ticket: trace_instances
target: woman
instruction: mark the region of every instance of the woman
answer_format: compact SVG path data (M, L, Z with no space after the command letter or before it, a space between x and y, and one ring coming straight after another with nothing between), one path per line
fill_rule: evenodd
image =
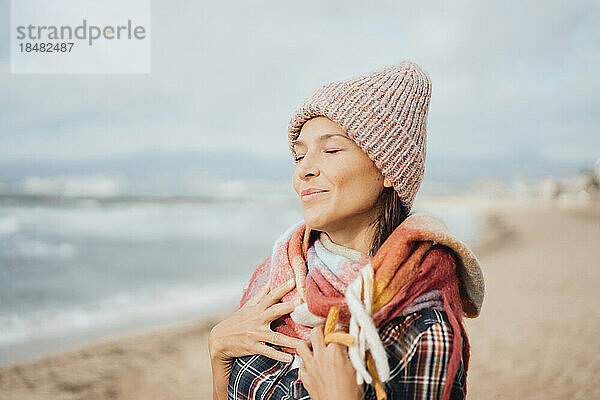
M256 268L243 295L237 313L213 327L209 341L212 366L214 399L402 399L406 398L463 399L466 393L466 371L468 367L469 345L462 323L462 316L475 317L479 315L484 293L483 277L476 257L466 245L449 233L441 220L425 214L409 214L424 173L426 146L426 125L431 89L430 78L416 63L404 62L350 79L322 85L293 115L289 127L289 145L296 164L293 185L301 200L304 220L288 228L274 244L271 254Z

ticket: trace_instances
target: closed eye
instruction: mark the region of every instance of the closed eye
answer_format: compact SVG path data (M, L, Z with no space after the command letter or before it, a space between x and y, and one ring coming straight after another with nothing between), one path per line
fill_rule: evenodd
M326 150L325 153L327 153L331 154L336 153L340 151L342 151L338 149L334 149L336 150ZM303 156L299 156L294 159L294 160L296 163L300 161L305 157Z

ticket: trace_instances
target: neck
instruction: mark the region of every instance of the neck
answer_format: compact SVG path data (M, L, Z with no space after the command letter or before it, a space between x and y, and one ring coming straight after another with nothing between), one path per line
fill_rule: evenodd
M359 251L362 253L369 255L371 250L371 246L374 235L374 228L367 224L366 225L356 226L342 229L330 230L325 231L331 241L336 244L342 246Z

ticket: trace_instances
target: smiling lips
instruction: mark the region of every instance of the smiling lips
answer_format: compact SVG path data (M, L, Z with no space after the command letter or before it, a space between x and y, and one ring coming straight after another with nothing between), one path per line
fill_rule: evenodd
M307 201L318 197L327 192L327 190L312 188L308 189L306 189L301 192L301 198L303 201Z

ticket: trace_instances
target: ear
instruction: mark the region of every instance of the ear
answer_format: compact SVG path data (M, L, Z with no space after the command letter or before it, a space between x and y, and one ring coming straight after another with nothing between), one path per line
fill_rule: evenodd
M384 178L384 183L383 181L384 187L390 187L392 186L392 182L387 178Z

